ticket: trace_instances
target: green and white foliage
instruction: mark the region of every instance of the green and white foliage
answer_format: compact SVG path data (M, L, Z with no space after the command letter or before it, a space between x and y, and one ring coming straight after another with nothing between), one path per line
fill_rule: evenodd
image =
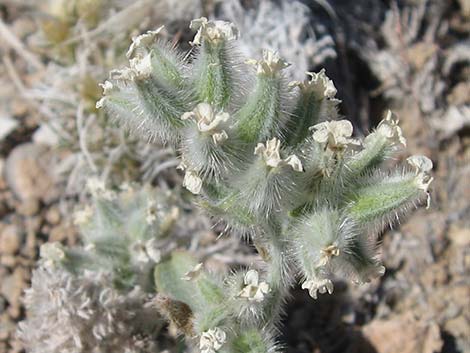
M377 252L377 237L386 225L394 223L409 209L429 199L431 161L423 156L410 156L404 166L390 169L388 161L406 143L396 118L390 111L373 132L363 139L354 139L352 124L347 120L337 120L336 87L323 71L309 74L304 82L287 82L283 71L289 64L276 53L267 51L257 60L242 60L237 53L236 39L240 35L232 23L202 19L192 21L191 28L197 32L193 42L193 55L183 56L159 39L159 29L135 38L128 53L130 67L113 72L103 85L104 95L97 105L125 125L144 136L152 136L178 148L184 173L183 186L197 196L197 202L213 216L222 219L236 231L250 237L265 263L263 270L249 269L235 273L224 279L205 271L203 265L185 253L175 253L156 267L155 279L160 296L159 307L187 339L203 353L226 352L275 352L280 350L273 339L282 306L290 286L298 281L315 299L319 293L332 293L336 277L359 283L367 282L385 273Z
M180 209L168 193L162 192L149 186L141 187L126 185L115 191L105 188L104 183L91 179L88 186L92 196L92 205L75 212L75 222L81 231L82 246L68 248L56 242L43 244L40 250L41 259L38 268L33 272L31 288L26 291L25 300L28 318L19 325L19 335L29 353L46 353L109 352L148 353L158 352L157 336L162 326L162 317L153 304L156 296L153 275L154 268L173 248L178 228L177 221L185 218L179 215Z
M80 228L83 247L79 248L65 249L60 264L73 273L85 269L94 270L105 269L111 273L117 286L129 289L139 284L147 293L153 291L152 275L153 267L174 247L176 223L180 218L180 210L176 202L169 194L148 186L141 187L125 184L116 191L105 188L104 184L96 179L90 179L88 186L93 199L93 204L76 212L74 222ZM44 259L49 258L49 248L60 246L53 243L43 247Z

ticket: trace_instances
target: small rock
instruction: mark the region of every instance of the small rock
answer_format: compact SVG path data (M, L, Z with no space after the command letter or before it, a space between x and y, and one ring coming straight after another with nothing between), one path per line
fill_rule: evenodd
M30 198L28 199L23 201L17 208L18 213L24 216L32 216L36 214L39 210L39 201L35 198Z
M16 306L9 306L7 311L9 315L12 319L17 319L20 317L21 313L21 307L18 305L14 305Z
M11 111L14 117L22 117L26 115L28 111L28 106L24 99L13 99L11 103Z
M54 242L63 242L68 236L68 232L70 231L69 227L66 226L62 224L59 225L55 226L51 229L51 230L49 234L49 241Z
M392 316L389 320L374 320L365 326L362 331L364 335L374 347L377 353L431 353L440 352L443 345L438 325L433 322L425 322L416 320L411 313Z
M6 341L8 338L10 334L11 331L12 333L14 329L14 325L11 321L6 313L4 313L4 314L0 316L0 341ZM1 351L1 345L0 343L0 353Z
M20 38L24 38L32 33L37 29L35 25L35 22L30 18L25 17L21 17L17 19L12 23L12 31Z
M4 178L4 174L5 160L2 158L0 158L0 190L2 190L6 189L6 184Z
M450 106L451 105L458 106L470 103L470 98L468 94L470 90L470 82L461 82L454 87L451 92L447 97L447 100Z
M60 141L60 140L59 136L55 133L53 129L47 125L41 125L34 133L32 138L35 143L40 144L47 146L55 147L59 145Z
M54 181L50 169L51 161L46 149L32 143L25 143L15 147L9 155L5 164L5 176L7 183L10 188L20 200L37 199L47 200L56 196L54 188Z
M445 326L445 330L452 333L455 336L465 337L469 335L470 331L470 321L462 315L457 316L457 317L446 322Z
M16 326L14 322L11 319L5 311L0 317L0 341L7 341L15 331L16 330ZM5 353L9 352L11 351L4 350ZM1 347L1 343L0 343L0 347Z
M4 296L7 301L9 302L10 306L19 306L21 294L26 284L25 282L26 278L26 274L24 268L16 267L12 274L6 277L3 281L0 286L0 294Z
M14 130L15 130L18 125L18 121L17 120L7 116L0 115L0 141L4 139L7 136Z
M20 233L15 225L7 225L0 234L0 254L7 255L12 255L16 253L20 249L22 238Z
M10 268L14 268L17 264L17 257L13 255L1 255L0 258L0 265Z
M449 237L451 241L455 246L460 247L466 247L470 246L470 233L468 229L458 227L454 225L452 225L449 231Z
M47 212L45 217L48 223L55 225L59 224L59 223L61 219L61 215L59 209L56 207L51 207Z

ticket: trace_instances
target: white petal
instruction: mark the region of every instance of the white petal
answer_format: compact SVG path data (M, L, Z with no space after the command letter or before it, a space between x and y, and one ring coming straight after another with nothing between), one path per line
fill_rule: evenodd
M288 67L290 64L281 58L278 53L270 50L263 50L263 57L261 60L257 60L251 59L246 61L246 63L252 65L256 66L258 75L259 74L273 75Z
M144 47L149 45L153 43L158 35L164 27L165 26L162 26L157 29L153 31L149 31L144 34L138 36L133 39L133 41L126 54L127 58L130 58L139 47Z
M347 120L340 120L338 121L332 121L331 124L333 128L332 130L338 135L341 136L347 137L351 137L353 132L353 127L351 122Z
M152 72L151 54L150 53L142 57L138 56L130 60L130 65L131 69L135 71L137 77L142 78L150 76Z
M193 112L186 112L181 116L181 120L188 120L195 117L195 113Z
M432 162L428 157L420 155L414 155L416 156L412 156L407 159L407 162L416 169L416 173L420 173L423 172L427 173L431 171L433 167L433 163Z
M285 159L285 163L291 166L294 171L301 172L303 171L303 167L302 163L299 158L295 155L291 155Z
M202 186L202 180L195 172L191 171L187 171L185 174L183 181L183 187L184 187L194 194L199 194L201 190Z
M105 95L109 93L114 89L114 85L109 81L107 80L103 83L98 85L103 89L103 94Z
M257 286L258 284L259 279L259 275L257 271L255 270L250 270L245 274L244 281L245 285L249 285L249 284Z
M213 141L215 145L220 145L220 144L228 139L228 137L227 133L223 130L222 131L218 133L214 133L212 136Z
M258 143L256 147L255 146L254 155L262 156L264 153L266 149L265 145L261 143Z

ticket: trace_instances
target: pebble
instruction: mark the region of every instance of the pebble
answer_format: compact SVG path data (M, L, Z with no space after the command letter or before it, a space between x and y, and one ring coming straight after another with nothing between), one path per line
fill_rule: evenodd
M36 214L39 210L40 204L39 206L39 201L35 198L27 198L29 199L23 201L17 208L17 212L22 215L25 216L32 216Z
M4 278L0 286L0 293L8 302L12 306L19 306L21 294L26 284L25 281L27 277L26 274L26 270L20 267L14 269L12 274Z
M61 215L59 209L56 207L50 207L45 216L47 222L53 225L58 225L61 219Z
M49 236L49 241L52 242L60 242L64 241L67 237L68 228L66 226L62 225L58 225L53 227L50 231Z
M49 199L55 195L54 188L54 181L49 171L50 167L48 164L47 150L33 143L24 143L14 148L9 155L5 164L5 178L9 187L20 200L25 201L29 199Z
M5 255L12 255L18 252L20 248L22 240L22 236L15 225L9 224L4 227L0 234L0 254Z

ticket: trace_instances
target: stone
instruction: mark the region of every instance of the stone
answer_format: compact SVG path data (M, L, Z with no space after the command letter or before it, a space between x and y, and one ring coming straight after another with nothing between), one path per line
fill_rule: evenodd
M61 242L67 239L68 228L66 226L62 225L58 225L53 227L50 231L49 236L49 241L54 242Z
M0 115L0 141L1 141L17 128L18 124L18 120L8 116Z
M5 255L12 255L18 252L21 246L22 241L22 237L18 229L15 225L10 224L4 227L0 234L0 254Z
M17 207L17 212L22 215L25 216L32 216L36 214L39 210L39 201L35 198L29 198L25 200Z
M51 207L46 213L45 217L47 222L53 225L58 225L61 219L61 214L58 208L56 207Z
M374 347L377 353L433 353L441 351L443 344L438 325L432 321L416 320L411 313L391 316L389 319L374 320L364 326L362 332L365 337Z
M24 201L30 199L48 200L56 196L57 192L54 187L54 182L51 170L51 158L47 153L47 149L32 143L25 143L15 147L11 152L6 160L5 167L5 178L9 187L20 200Z
M17 267L11 275L5 277L0 286L0 293L8 302L12 306L20 306L20 300L23 289L26 285L26 272L22 267Z

